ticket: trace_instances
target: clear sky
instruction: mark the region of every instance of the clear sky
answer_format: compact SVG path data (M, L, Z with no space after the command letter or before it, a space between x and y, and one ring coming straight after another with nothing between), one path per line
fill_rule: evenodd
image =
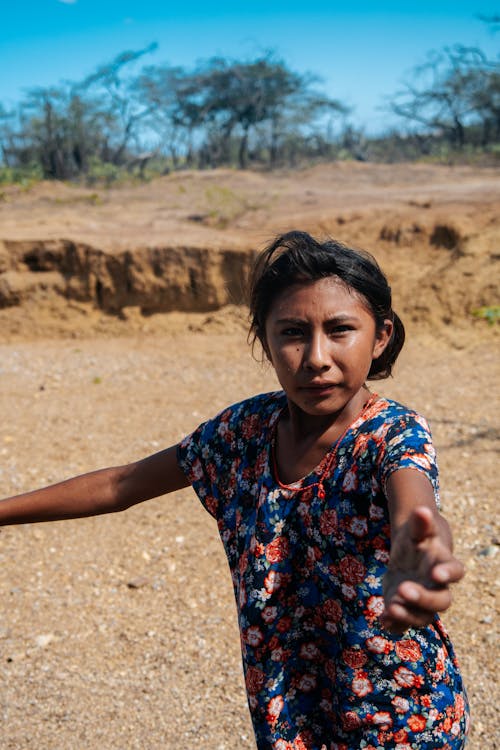
M382 129L388 117L378 110L384 96L394 94L413 67L424 61L428 52L456 43L479 46L493 58L500 51L500 30L495 34L476 16L500 14L500 0L383 0L368 2L341 0L231 0L69 0L12 0L2 5L0 20L0 102L7 108L18 102L27 88L57 84L62 80L79 80L124 50L140 50L155 41L159 49L142 59L145 64L170 64L191 67L199 60L216 55L248 59L272 48L294 71L315 73L323 77L323 90L354 108L353 121L362 123L371 133Z

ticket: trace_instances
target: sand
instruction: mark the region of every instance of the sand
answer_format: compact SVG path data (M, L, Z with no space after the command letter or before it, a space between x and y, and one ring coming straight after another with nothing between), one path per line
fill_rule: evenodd
M372 385L374 389L417 408L430 419L440 462L443 510L453 529L457 555L466 565L467 575L455 589L453 606L444 617L462 666L474 714L470 750L500 748L497 712L495 604L499 534L495 510L498 437L498 329L470 316L470 309L492 294L494 254L498 256L500 188L492 170L340 166L293 175L206 173L105 193L105 216L95 216L103 206L56 202L56 197L80 195L84 188L44 185L25 193L9 192L0 209L0 238L12 240L70 237L113 251L113 242L138 243L141 232L155 242L169 242L180 229L194 232L189 241L216 247L222 242L252 248L289 223L316 231L328 225L375 252L395 281L402 281L395 296L408 321L409 338L392 379ZM140 505L125 513L84 520L3 528L0 533L0 588L3 604L0 624L1 748L46 750L191 749L255 749L244 692L235 608L229 574L215 524L190 489ZM131 307L120 317L107 315L88 304L70 305L60 296L34 297L0 312L0 462L1 496L16 493L100 467L134 460L173 443L224 405L277 386L271 371L253 359L245 339L245 310L233 307L210 313L172 313L145 317ZM243 195L278 191L273 213L267 206L233 215L222 228L186 218L188 190L190 213L203 214L208 181ZM159 230L149 220L164 200L167 187L184 202ZM459 248L431 245L429 239L438 224L457 228ZM344 191L332 190L332 174L341 175ZM428 271L443 268L443 274L431 283ZM413 220L426 231L409 233Z

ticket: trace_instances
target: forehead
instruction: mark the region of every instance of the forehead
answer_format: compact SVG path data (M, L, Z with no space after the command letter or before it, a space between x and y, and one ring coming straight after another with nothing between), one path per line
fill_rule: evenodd
M306 317L321 315L329 318L341 315L372 315L369 305L363 296L336 276L331 276L312 281L297 281L277 293L270 306L268 317L273 319Z

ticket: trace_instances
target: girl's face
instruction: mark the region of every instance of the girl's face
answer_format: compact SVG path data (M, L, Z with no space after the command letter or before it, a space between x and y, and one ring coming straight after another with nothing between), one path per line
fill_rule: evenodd
M278 379L290 402L307 415L323 417L342 413L354 417L367 397L363 387L373 359L381 355L391 336L393 324L387 319L382 330L377 331L374 317L362 297L333 276L310 282L298 282L282 291L273 301L266 321L264 346L266 353L276 372Z

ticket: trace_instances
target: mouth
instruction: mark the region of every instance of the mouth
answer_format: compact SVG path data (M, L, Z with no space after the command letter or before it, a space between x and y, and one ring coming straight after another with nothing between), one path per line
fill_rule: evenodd
M336 388L336 384L328 382L315 382L305 386L301 386L301 390L310 393L318 394L329 393Z

